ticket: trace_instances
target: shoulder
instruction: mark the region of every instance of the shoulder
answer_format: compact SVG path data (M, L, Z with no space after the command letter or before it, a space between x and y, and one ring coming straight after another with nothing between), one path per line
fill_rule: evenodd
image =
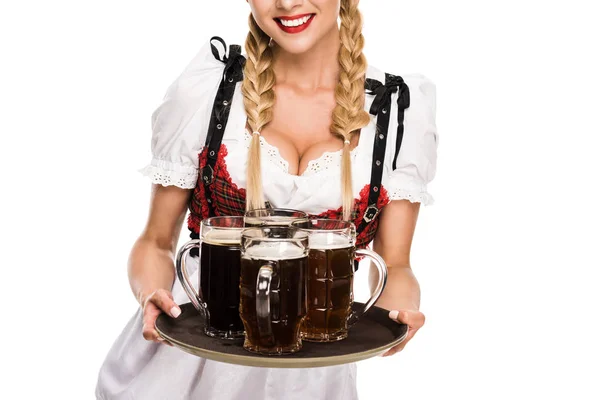
M195 116L206 120L210 114L210 108L220 84L225 66L224 62L218 58L226 52L221 42L214 37L205 42L166 90L161 103L152 114L152 123L156 138L158 134L165 138L180 132L181 128L189 124Z
M435 119L436 109L436 84L428 77L419 73L412 73L402 76L409 89L410 97L410 106L406 113L417 113L421 116L430 120Z
M436 91L436 86L432 79L422 73L414 72L400 73L396 71L384 71L372 65L368 65L367 78L374 79L382 83L385 83L386 77L386 72L401 78L408 88L410 99L410 107L411 111L418 109L430 109L435 115Z
M410 87L415 88L425 88L426 91L428 87L435 89L435 85L433 81L428 77L422 73L414 72L404 72L404 73L397 71L385 71L381 69L376 66L369 64L367 69L366 76L368 78L374 79L378 80L383 83L385 82L385 77L386 73L401 77L406 84Z
M225 67L224 62L217 58L217 55L224 55L225 49L215 37L205 41L192 59L188 63L168 88L166 95L176 99L186 99L191 98L205 94L210 88L218 86L222 74Z
M194 158L193 154L204 141L215 96L221 81L225 65L219 58L224 50L219 40L213 38L205 42L167 89L160 103L153 112L151 117L153 134L152 147L156 157L165 159L171 156L181 158L181 148L191 151L190 157Z
M437 150L437 130L435 120L436 86L430 78L421 73L399 73L395 71L383 71L370 65L367 76L380 82L393 91L391 95L391 112L389 116L389 122L386 151L384 165L384 185L387 189L390 200L406 200L430 205L434 200L427 190L427 184L433 179L436 170Z
M412 89L423 93L429 95L435 95L436 86L434 82L430 78L423 74L419 73L407 73L409 74L400 75L408 86Z

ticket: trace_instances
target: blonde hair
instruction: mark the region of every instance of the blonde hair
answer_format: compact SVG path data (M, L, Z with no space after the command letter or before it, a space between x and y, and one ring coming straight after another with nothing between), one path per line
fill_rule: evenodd
M350 151L350 143L353 136L363 127L369 123L370 117L364 109L364 86L367 64L363 51L364 39L362 32L362 16L358 8L356 0L342 0L340 11L340 49L338 57L340 68L339 80L335 89L336 104L332 116L331 133L345 142L342 153L341 176L343 219L347 220L351 219L354 200ZM273 53L269 45L270 38L260 29L251 13L248 21L250 29L245 45L247 55L242 86L245 110L248 118L248 125L252 132L260 132L272 119L272 111L275 100L274 86L275 82L275 75L272 67ZM260 160L260 138L258 134L252 134L251 144L249 149L247 171L246 208L250 210L264 207L264 199L262 187Z
M364 109L364 85L367 66L367 62L363 53L364 39L362 32L362 16L358 8L358 0L342 0L340 12L340 38L341 44L338 59L340 67L340 76L335 90L336 106L333 110L331 132L345 141L342 155L341 172L343 219L350 220L354 201L352 183L352 174L349 142L358 131L369 123L370 117Z
M247 58L244 69L244 78L242 84L242 91L244 98L244 104L249 126L252 134L248 157L247 174L246 209L251 210L264 207L264 199L262 187L260 147L260 138L258 133L272 120L272 111L275 101L275 93L273 89L275 82L275 75L272 67L273 53L269 45L270 39L259 27L251 13L249 19L249 32L245 44Z

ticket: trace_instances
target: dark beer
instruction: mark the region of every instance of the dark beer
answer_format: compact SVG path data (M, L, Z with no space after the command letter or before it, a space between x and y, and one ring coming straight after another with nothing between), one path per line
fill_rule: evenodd
M223 232L214 231L205 238L201 245L200 262L200 294L207 306L208 314L206 333L212 336L219 336L234 337L243 335L243 325L239 315L240 243L238 239L227 238L223 234L218 237L214 234Z
M387 277L387 267L384 260L376 253L370 250L360 249L355 249L356 230L352 222L330 219L319 218L307 220L307 223L295 222L291 226L310 234L309 241L308 306L308 314L302 328L302 334L303 340L320 342L330 342L345 339L348 335L348 329L373 306L380 296L384 289ZM369 299L360 311L352 311L354 263L357 256L369 258L377 269L379 276L378 282Z
M300 328L307 312L306 295L306 286L307 260L305 250L297 247L280 245L271 247L267 244L261 244L247 249L241 261L240 300L240 312L246 332L245 348L252 351L267 354L282 354L291 353L299 350L301 346ZM270 333L260 332L257 311L257 278L260 268L267 265L271 266L273 271L271 276L270 291Z
M315 341L334 341L346 338L348 334L348 317L350 316L353 300L354 248L346 242L337 244L318 243L313 240L310 245L309 255L308 292L308 311L303 330L303 339Z

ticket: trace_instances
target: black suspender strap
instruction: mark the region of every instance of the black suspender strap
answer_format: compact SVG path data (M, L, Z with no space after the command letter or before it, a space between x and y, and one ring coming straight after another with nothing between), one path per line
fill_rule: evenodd
M397 169L396 163L398 158L403 138L404 132L404 118L405 110L410 107L410 93L408 87L401 77L394 77L399 79L398 83L399 91L398 99L397 101L398 109L397 122L398 120L397 134L395 146L395 153L393 161L392 169L395 170Z
M230 112L232 99L235 91L236 83L243 79L243 69L245 62L245 58L241 54L241 46L232 44L229 48L229 56L225 55L221 57L219 51L212 42L215 40L218 41L226 48L225 42L220 37L213 37L211 40L211 49L214 56L225 64L224 73L214 101L205 146L207 153L207 161L201 171L201 176L204 187L209 210L209 216L215 216L215 208L212 202L211 190L210 185L214 179L214 169Z
M403 131L404 109L408 107L409 97L409 91L407 86L401 77L385 73L385 85L374 79L367 78L365 84L366 89L368 94L376 95L369 111L373 115L377 115L377 119L375 137L373 147L373 154L371 170L370 187L367 206L364 215L357 228L357 235L363 232L369 223L376 218L380 210L377 206L380 193L382 179L391 109L391 95L400 89L398 101L398 131L396 141L396 150L393 169L401 146Z

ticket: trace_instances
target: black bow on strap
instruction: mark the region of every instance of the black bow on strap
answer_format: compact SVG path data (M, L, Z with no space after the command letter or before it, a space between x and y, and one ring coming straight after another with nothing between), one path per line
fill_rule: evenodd
M375 95L375 97L369 111L373 115L379 115L379 113L387 113L391 104L391 94L399 91L397 103L398 107L398 116L397 114L398 123L395 155L393 161L393 169L396 170L396 163L402 141L404 130L404 110L410 107L410 94L409 89L402 77L385 73L386 82L383 84L377 80L373 79L367 78L365 82L366 94Z
M400 88L400 94L397 103L400 110L404 110L410 106L410 99L409 90L402 77L390 74L386 74L386 82L384 85L378 80L367 78L365 82L365 87L368 95L375 95L375 98L371 106L370 111L371 115L376 115L383 109L391 104L391 94L397 92Z
M213 42L215 40L221 43L223 49L227 49L227 45L223 39L217 36L211 38L210 42L211 44L211 50L215 58L221 62L225 63L224 76L228 81L230 83L234 83L243 79L243 70L246 59L241 53L241 46L237 45L230 45L228 55L226 54L221 55L218 49Z
M241 53L241 46L237 45L231 45L229 49L229 55L226 59L225 74L228 78L229 83L241 81L243 78L243 70L246 60L246 59Z

